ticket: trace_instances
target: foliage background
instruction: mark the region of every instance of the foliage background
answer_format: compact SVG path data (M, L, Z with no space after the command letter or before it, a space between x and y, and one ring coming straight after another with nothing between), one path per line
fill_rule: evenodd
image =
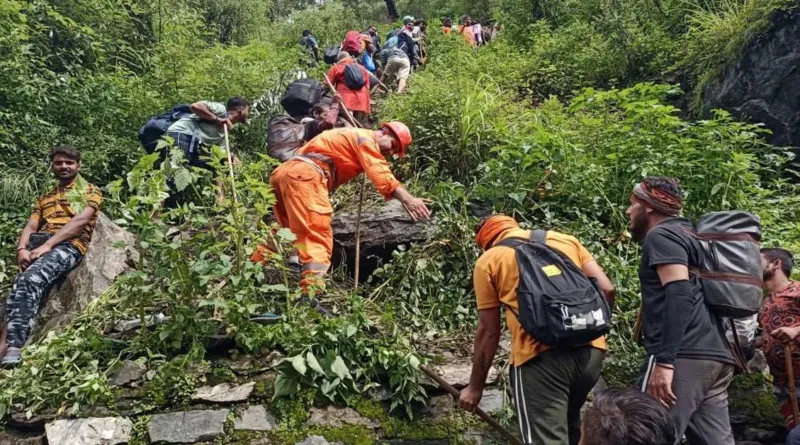
M323 46L336 43L346 31L378 22L382 32L390 28L384 2L365 0L323 2L270 0L88 0L84 1L0 0L0 172L0 289L7 290L14 275L13 244L36 194L48 187L46 153L53 144L70 143L84 150L84 176L109 191L106 211L136 232L149 255L84 317L26 354L26 366L0 383L0 410L74 409L114 399L107 376L121 358L138 358L156 373L140 412L185 403L192 387L203 379L194 366L204 362L208 335L223 332L236 338L238 352L256 354L262 349L279 348L287 354L279 387L288 394L310 387L320 399L353 405L361 392L381 383L396 389L392 408L409 409L423 394L414 370L420 356L438 354L434 344L467 352L476 317L471 286L471 266L479 253L471 240L473 223L491 210L512 213L527 225L566 231L581 239L611 276L619 292L607 378L616 385L629 382L642 354L631 338L633 315L638 305L638 247L627 238L625 211L631 186L648 174L677 175L688 192L686 216L733 208L751 211L762 217L765 244L800 250L800 201L790 150L765 144L762 126L735 121L722 111L701 116L702 88L767 27L773 10L797 6L786 0L413 0L397 2L399 11L428 19L430 64L412 77L408 94L380 101L379 117L402 120L411 126L416 141L410 156L396 165L397 173L415 192L434 199L440 231L428 244L402 247L374 273L358 296L335 290L330 298L342 318L326 322L289 304L297 291L278 260L271 276L242 263L258 240L270 235L269 208L273 198L265 180L274 164L261 157L266 123L284 86L297 75L320 75L297 45L301 30L311 28ZM233 144L245 162L236 170L244 205L212 206L207 178L183 171L175 161L157 167L140 149L135 133L148 117L178 104L203 99L223 101L234 95L245 95L256 103L252 122L233 131ZM202 197L196 207L184 207L167 216L191 237L179 243L168 240L165 228L149 222L168 176L184 175L187 189ZM482 20L497 19L504 27L501 38L476 51L437 32L440 18L466 14ZM168 312L172 320L152 332L144 331L122 348L107 343L98 328L111 320L157 312ZM293 317L269 330L248 322L251 314L281 308ZM345 187L335 198L345 207L355 194ZM209 319L214 307L223 308L222 324ZM339 273L335 288L348 286ZM352 373L343 376L338 357ZM287 244L292 236L284 232L279 242ZM386 336L369 334L378 325Z

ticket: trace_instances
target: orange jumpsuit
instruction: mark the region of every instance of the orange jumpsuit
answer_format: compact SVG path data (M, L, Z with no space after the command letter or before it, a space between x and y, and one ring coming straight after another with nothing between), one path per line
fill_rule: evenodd
M353 179L363 172L385 198L389 200L400 183L392 173L386 160L380 152L373 130L343 128L325 131L300 149L297 156L285 162L272 172L270 183L278 199L273 210L281 226L289 228L296 236L295 246L303 266L301 286L305 289L309 286L322 286L321 276L329 270L333 246L333 234L331 223L333 211L329 199L329 192Z

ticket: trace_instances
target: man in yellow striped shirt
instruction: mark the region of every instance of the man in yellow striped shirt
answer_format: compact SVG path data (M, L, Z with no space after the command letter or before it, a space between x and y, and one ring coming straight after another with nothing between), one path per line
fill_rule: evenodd
M99 189L80 178L81 157L79 151L73 147L61 146L52 149L50 154L51 168L59 183L54 189L37 199L34 209L20 237L17 249L19 272L7 301L7 349L0 363L4 368L18 365L21 349L26 343L43 298L49 291L53 284L77 266L88 248L102 202L102 195Z

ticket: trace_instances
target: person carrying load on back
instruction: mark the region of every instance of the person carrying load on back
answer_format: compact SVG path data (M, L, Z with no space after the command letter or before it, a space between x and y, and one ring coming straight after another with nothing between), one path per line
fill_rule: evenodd
M316 38L312 34L310 30L303 30L302 37L300 41L300 45L308 51L314 60L314 67L319 61L319 49L318 44Z
M324 277L330 268L333 245L333 234L331 224L333 211L329 198L329 193L364 173L386 199L395 198L402 202L414 220L428 219L431 213L426 204L427 200L416 197L409 193L391 173L386 157L394 155L403 157L412 141L409 129L400 122L383 123L379 130L344 128L325 131L302 147L295 156L282 164L272 172L270 183L278 199L273 210L281 227L289 228L296 236L295 244L302 267L301 287L306 295L324 289ZM263 262L269 247L261 245L250 259L256 262Z
M328 78L333 85L346 108L351 111L355 119L364 124L368 123L371 111L370 96L370 74L364 67L359 64L346 52L341 52L337 63L331 67L327 74ZM344 114L344 109L340 111Z
M607 346L604 335L610 330L610 303L614 298L614 287L602 269L585 247L573 236L553 231L523 230L513 218L503 215L493 215L482 220L476 229L475 241L484 252L475 265L473 277L478 309L478 327L475 335L473 364L469 385L461 392L459 406L473 412L480 402L484 386L495 355L501 333L501 305L506 307L506 320L512 339L510 363L512 387L522 439L525 444L577 445L580 439L580 413L588 394L599 378Z
M14 367L19 363L21 350L27 341L42 302L53 285L77 266L88 250L103 199L99 188L83 180L79 175L81 164L81 153L71 146L58 146L50 151L51 170L57 180L57 186L37 199L29 219L20 236L17 246L17 260L19 271L7 300L7 327L1 347L5 349L6 339L8 347L0 363L2 367Z
M734 445L734 440L729 419L727 389L733 377L735 361L725 335L725 326L722 319L713 312L707 297L713 283L701 280L695 271L703 265L704 247L699 238L700 223L696 231L690 220L680 217L683 203L683 192L677 179L661 177L648 177L634 187L630 205L626 212L630 221L630 231L634 240L642 244L642 257L639 272L642 298L641 325L643 334L642 343L648 356L641 379L641 389L667 407L676 429L676 439L686 435L690 443L701 443L709 445Z
M188 164L193 167L197 167L214 172L212 167L202 158L209 155L208 147L216 145L227 151L225 144L225 127L229 132L236 124L247 121L251 105L245 97L231 97L226 104L209 101L198 101L190 105L190 113L187 113L167 128L165 135L171 138L174 146L181 149Z
M363 34L353 30L347 32L343 41L342 42L341 50L350 54L353 58L357 58L365 51L373 52L373 45L372 38L367 34Z

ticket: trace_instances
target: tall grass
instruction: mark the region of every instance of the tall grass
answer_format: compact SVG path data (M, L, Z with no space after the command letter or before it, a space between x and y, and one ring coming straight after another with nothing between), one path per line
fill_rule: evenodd
M0 170L0 202L5 205L30 204L40 193L40 178L31 172L18 171L6 168Z
M684 0L684 6L690 10L688 31L685 37L686 49L682 63L691 73L696 80L691 106L694 110L700 111L703 87L718 78L726 66L740 59L748 44L769 29L773 11L790 6L795 2L791 0Z

